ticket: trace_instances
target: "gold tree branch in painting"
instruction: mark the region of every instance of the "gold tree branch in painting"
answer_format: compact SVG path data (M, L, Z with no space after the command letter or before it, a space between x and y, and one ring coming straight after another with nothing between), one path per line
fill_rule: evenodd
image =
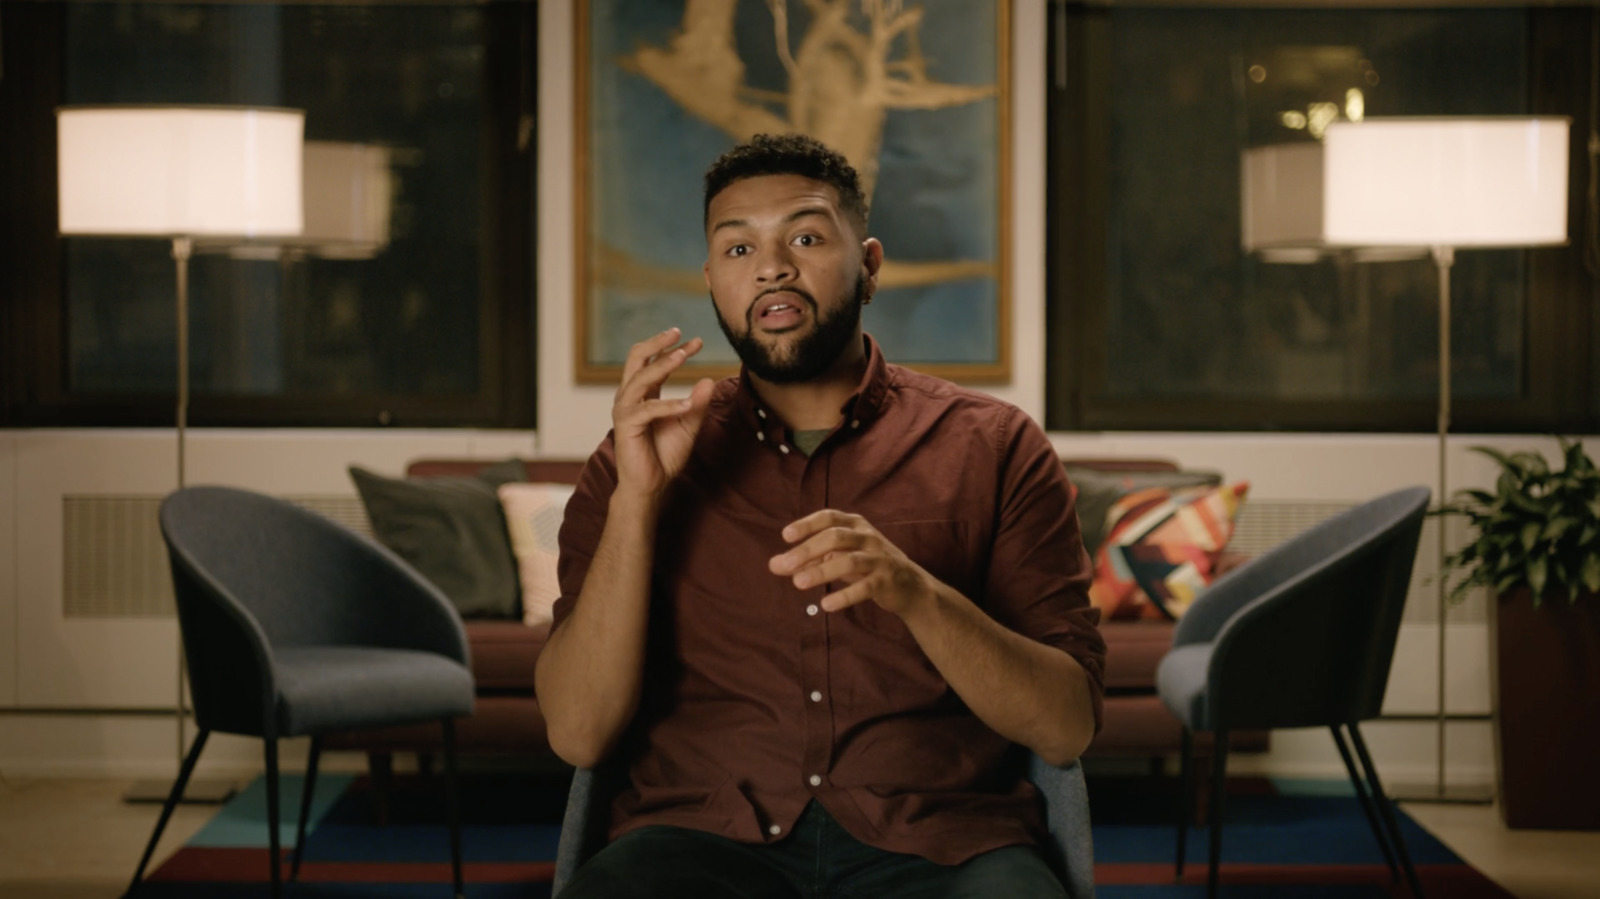
M894 0L858 0L867 30L859 31L851 20L852 0L804 0L812 21L796 47L791 48L789 0L765 0L773 21L774 50L788 77L787 93L779 98L745 84L746 68L738 54L733 31L738 0L687 0L680 27L664 46L644 46L622 60L622 65L652 82L688 113L742 141L760 132L800 131L811 135L843 153L862 175L864 191L870 199L875 188L885 115L889 109L935 110L972 103L995 95L997 86L948 84L930 78L918 38L925 10ZM779 99L784 113L775 112L770 103Z

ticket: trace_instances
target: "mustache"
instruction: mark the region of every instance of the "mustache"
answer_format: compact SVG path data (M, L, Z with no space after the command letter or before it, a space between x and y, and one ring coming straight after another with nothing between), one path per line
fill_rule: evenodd
M776 286L765 290L758 294L747 308L746 313L746 320L747 328L754 328L754 311L762 298L775 293L786 293L798 296L806 302L813 314L816 314L818 306L814 297L807 291L798 287L788 286Z

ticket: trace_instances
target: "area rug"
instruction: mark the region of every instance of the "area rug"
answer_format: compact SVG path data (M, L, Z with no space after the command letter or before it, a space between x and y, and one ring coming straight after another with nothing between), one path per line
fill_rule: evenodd
M1404 884L1394 884L1378 843L1347 781L1230 778L1224 808L1222 860L1219 870L1222 896L1231 899L1265 899L1269 897L1306 897L1310 899L1356 899L1411 896ZM1141 777L1091 777L1089 781L1097 899L1176 899L1205 896L1209 827L1190 829L1183 880L1175 880L1176 781ZM1513 899L1512 895L1470 866L1401 811L1401 831L1425 895L1431 899Z
M383 794L384 823L379 823L380 798L367 777L324 775L318 778L299 881L285 886L284 898L346 899L450 897L451 872L445 798L442 777L398 777ZM566 786L557 777L476 773L461 778L461 810L464 880L468 899L544 899L549 896ZM136 899L249 899L270 896L265 782L259 778L226 804L191 840L147 878ZM284 775L281 785L280 845L292 847L302 784L300 777ZM285 849L283 872L287 881L289 852Z
M1344 783L1240 778L1229 780L1221 873L1223 897L1337 899L1410 896L1404 885L1394 884L1357 801ZM387 793L387 823L378 824L377 797L366 777L325 776L319 780L300 881L287 887L284 896L328 899L449 897L450 868L442 785L436 777L401 777ZM499 774L462 777L462 810L465 875L468 899L544 899L549 896L565 785L548 776ZM1192 829L1184 879L1174 880L1174 786L1171 781L1134 777L1090 777L1090 787L1099 899L1180 899L1205 896L1207 829ZM150 876L139 899L252 899L269 895L264 782L258 780L231 801L177 853ZM1401 826L1426 896L1454 899L1511 899L1511 895L1480 874L1402 813ZM291 846L301 783L297 777L283 777L282 844Z

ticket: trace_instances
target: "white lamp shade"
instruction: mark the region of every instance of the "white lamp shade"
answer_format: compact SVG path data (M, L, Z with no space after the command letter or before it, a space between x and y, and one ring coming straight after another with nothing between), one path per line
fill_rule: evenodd
M1304 143L1254 148L1244 153L1242 199L1244 247L1248 250L1300 247L1513 247L1566 243L1569 120L1553 117L1464 117L1460 118L1380 118L1330 124L1322 144Z
M58 110L59 205L61 234L133 236L227 236L244 238L295 235L302 230L302 150L304 113L292 110L227 107L71 107Z

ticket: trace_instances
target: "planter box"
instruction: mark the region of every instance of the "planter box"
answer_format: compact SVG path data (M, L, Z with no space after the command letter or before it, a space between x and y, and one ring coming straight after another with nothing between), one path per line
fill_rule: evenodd
M1600 746L1600 596L1582 596L1572 605L1564 597L1546 600L1536 609L1528 590L1523 589L1499 596L1491 639L1492 684L1495 692L1497 769L1502 818L1508 828L1569 829L1600 829L1600 767L1594 758Z

